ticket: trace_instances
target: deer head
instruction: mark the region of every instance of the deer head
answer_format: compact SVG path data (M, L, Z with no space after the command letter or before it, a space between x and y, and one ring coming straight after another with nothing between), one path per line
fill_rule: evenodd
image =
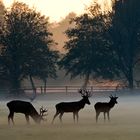
M119 102L117 102L118 96L117 98L115 94L114 98L111 94L109 97L110 97L110 102L112 102L116 104Z
M88 98L92 96L92 91L91 91L84 89L80 89L78 92L80 93L83 98L83 99L85 102L85 103L90 105L90 102Z
M48 110L44 108L43 109L43 105L40 109L40 114L41 120L42 120L46 121L47 119L43 117L49 115L44 113L48 112Z

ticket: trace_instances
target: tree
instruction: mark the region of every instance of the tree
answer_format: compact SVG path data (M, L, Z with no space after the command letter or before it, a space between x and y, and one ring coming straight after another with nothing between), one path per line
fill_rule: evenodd
M43 79L50 77L54 78L56 75L56 66L57 60L59 56L57 51L50 50L50 46L55 45L55 43L51 38L52 34L48 31L47 26L48 28L48 18L47 18L34 10L35 9L30 9L26 4L18 2L14 2L10 10L5 10L4 20L5 18L4 23L0 30L0 42L3 46L1 50L0 59L0 77L9 81L11 85L11 89L14 89L14 93L19 93L19 89L21 88L21 81L25 78L29 78L31 81L34 90L34 85L32 77L35 77Z
M114 56L117 58L118 68L120 70L121 76L124 76L128 84L128 87L132 89L134 86L134 73L136 66L138 63L140 59L140 8L139 10L140 5L140 1L138 0L118 0L117 2L116 0L113 6L112 23L112 25L109 30L110 37L112 41L112 49L114 50L115 54Z
M4 21L2 21L3 19L3 18L5 7L2 1L0 1L0 23Z
M79 17L77 17L71 21L75 23L75 27L71 28L66 31L66 35L67 35L69 39L64 46L67 52L61 60L59 64L60 64L60 67L65 69L67 74L65 75L70 74L73 79L77 76L81 76L85 78L84 87L87 86L88 82L90 78L95 78L99 77L106 78L113 78L115 74L116 76L118 73L115 63L114 64L115 60L113 56L113 51L112 51L108 40L106 40L105 36L105 32L107 31L110 24L110 20L108 19L108 15L105 14L101 12L100 6L96 4L89 10L89 14L85 14Z

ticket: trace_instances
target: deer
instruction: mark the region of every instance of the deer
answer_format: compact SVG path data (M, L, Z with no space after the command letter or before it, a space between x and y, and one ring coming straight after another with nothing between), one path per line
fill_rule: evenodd
M108 120L109 122L110 120L110 118L109 113L112 107L113 108L115 105L116 104L118 103L117 100L118 97L114 96L114 98L111 94L111 96L108 97L110 97L110 101L108 102L97 102L94 106L96 113L96 121L97 123L100 112L103 112L104 116L104 123L106 119L106 114L107 112Z
M14 113L20 113L24 114L28 125L29 123L29 116L36 122L34 123L40 124L41 120L46 120L42 117L47 115L48 114L44 114L49 110L43 108L43 105L40 109L40 114L37 112L33 105L29 102L18 100L13 100L9 102L8 101L7 106L9 110L8 121L9 126L10 124L10 120L12 121L13 125L15 124L14 121Z
M73 114L73 119L75 124L75 115L77 119L77 124L78 122L79 117L78 113L80 110L84 108L85 104L91 105L90 104L90 102L88 98L91 96L91 92L84 89L80 89L78 92L81 94L82 98L81 100L72 102L61 102L57 104L56 104L55 108L56 106L56 112L53 118L52 123L52 125L54 121L57 116L60 115L59 117L61 124L62 122L62 117L64 113L67 113L72 112Z

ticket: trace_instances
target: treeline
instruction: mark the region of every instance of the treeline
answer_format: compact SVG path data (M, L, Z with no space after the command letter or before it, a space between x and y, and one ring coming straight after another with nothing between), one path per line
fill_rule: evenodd
M61 52L56 51L55 48L58 44L52 38L52 33L48 30L49 22L48 18L38 12L34 9L29 8L26 4L19 2L14 2L10 9L4 9L3 15L1 19L3 19L0 23L0 77L1 81L8 81L11 93L21 93L21 82L25 79L29 79L33 89L35 92L35 86L33 78L41 79L46 87L47 78L57 78L56 72L58 68L66 70L66 75L71 75L71 79L79 76L84 78L84 83L83 87L86 87L90 79L99 79L122 80L129 88L133 88L135 79L134 74L139 65L140 55L140 8L140 0L117 0L112 3L112 11L104 12L101 9L100 5L94 3L89 6L86 13L71 19L71 24L76 26L70 26L65 32L65 33L69 40L64 44L65 54L61 54Z

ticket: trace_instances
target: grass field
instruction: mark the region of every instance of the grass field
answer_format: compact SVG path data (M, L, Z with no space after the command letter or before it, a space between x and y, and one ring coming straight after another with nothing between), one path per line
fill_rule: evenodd
M57 102L71 100L77 100L81 97L72 95L66 96L67 95L55 96L49 95L44 98L40 97L32 103L38 110L41 105L47 106L48 110L49 108L48 120L40 125L35 124L30 118L32 124L27 125L23 114L15 114L15 120L16 126L7 126L7 120L8 110L6 106L6 101L1 101L0 106L0 139L3 140L140 140L140 96L135 96L137 97L127 95L119 97L118 101L119 103L112 109L110 113L111 117L111 122L104 122L102 113L99 119L99 123L96 125L95 118L95 112L93 107L95 102L100 101L109 101L108 95L102 96L104 97L98 96L90 98L91 104L92 102L91 106L86 105L84 109L80 111L79 115L80 117L78 124L74 124L72 118L72 114L68 113L69 114L64 114L63 119L63 124L60 124L59 119L56 119L53 125L51 125L51 121L53 116L55 112L55 107L54 107Z

